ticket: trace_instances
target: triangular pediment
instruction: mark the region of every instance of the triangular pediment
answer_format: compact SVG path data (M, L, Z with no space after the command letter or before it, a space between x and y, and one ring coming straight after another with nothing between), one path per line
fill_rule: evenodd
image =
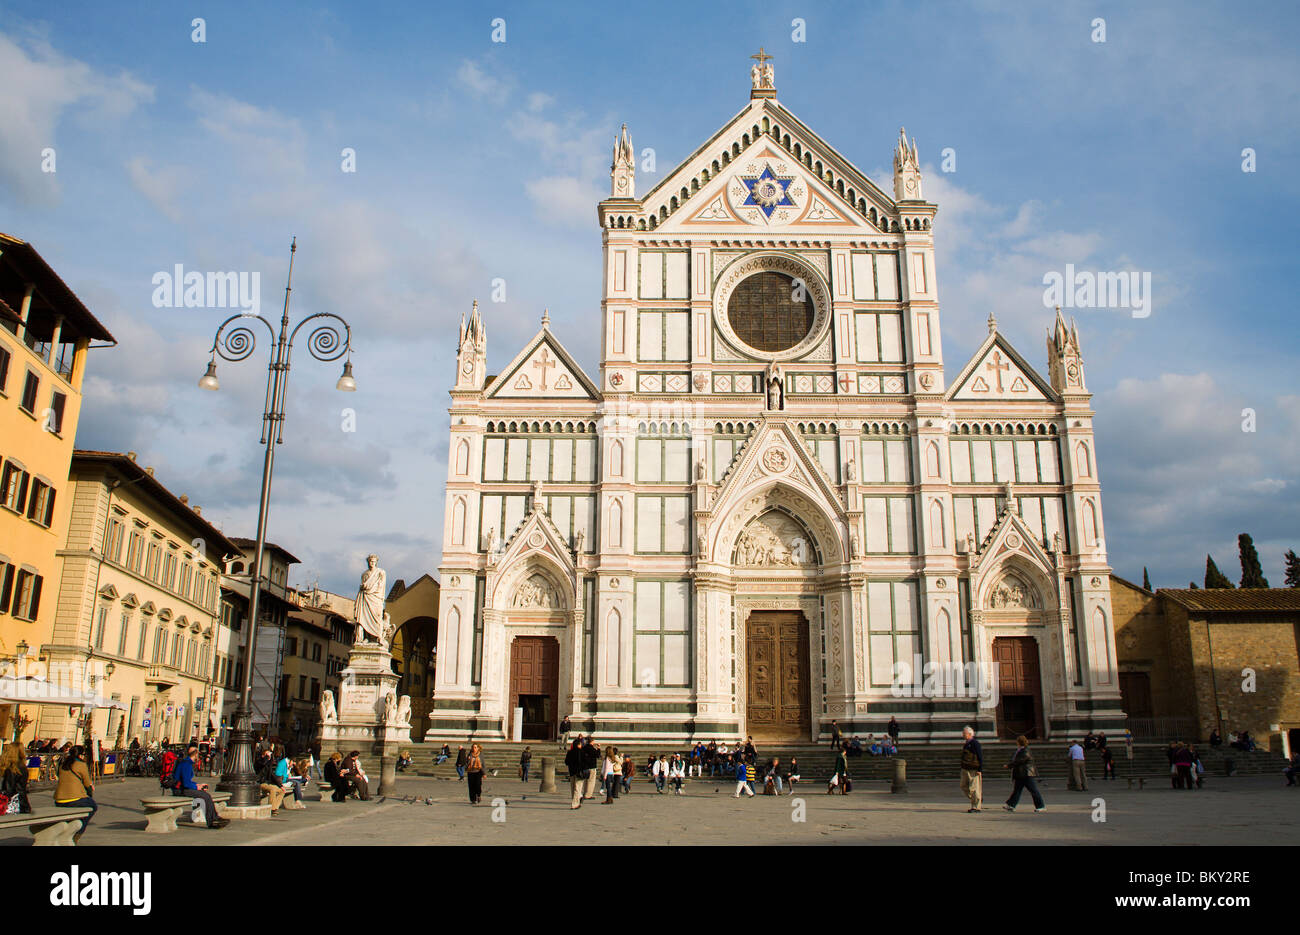
M993 609L1016 608L1031 610L1050 610L1058 600L1056 581L1058 577L1054 558L1016 510L1004 507L997 520L971 558L972 590L983 606ZM1007 592L984 603L999 585L1005 586ZM1018 590L1017 585L1021 581L1029 586ZM1035 600L1033 592L1039 592Z
M1047 381L1042 378L999 332L993 331L954 381L947 395L948 400L979 400L1054 401L1058 398Z
M841 549L835 524L848 521L839 493L816 460L807 450L799 433L788 422L764 422L759 423L735 462L730 466L709 508L709 523L724 524L729 528L741 517L753 517L755 496L775 485L788 490L795 500L798 518L819 533L824 546L839 553ZM725 548L729 540L725 532L715 530L707 536L710 552L720 540ZM714 561L728 561L730 556L714 556ZM825 560L839 561L841 556L825 556Z
M108 600L115 600L118 596L118 592L114 585L110 583L99 589L98 595L102 598Z
M544 326L522 351L484 391L487 398L546 398L596 400L600 395L595 385L550 331L549 326Z
M857 168L773 99L756 99L640 200L647 217L654 219L655 230L698 232L706 228L753 232L772 229L856 231L874 235L896 228L897 211L894 202Z

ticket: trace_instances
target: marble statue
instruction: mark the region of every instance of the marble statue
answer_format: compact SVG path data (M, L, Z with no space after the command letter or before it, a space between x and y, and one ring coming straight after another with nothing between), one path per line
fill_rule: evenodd
M386 588L386 572L377 566L377 555L372 554L367 557L368 567L361 577L360 588L354 604L354 616L357 626L356 643L374 642L382 645L386 644L389 634L390 620L384 608Z
M384 710L383 721L384 725L396 723L397 717L397 700L395 692L389 691L384 697Z
M411 700L409 695L402 695L398 702L396 714L396 723L400 726L409 726L411 722Z
M322 724L336 724L338 720L333 691L328 689L323 692L320 704L320 719Z

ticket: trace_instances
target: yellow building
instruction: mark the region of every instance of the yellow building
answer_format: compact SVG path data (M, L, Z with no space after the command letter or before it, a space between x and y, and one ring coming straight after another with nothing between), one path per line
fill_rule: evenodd
M212 712L221 710L223 688L217 670L221 614L221 569L226 558L240 549L201 516L201 509L171 492L154 477L153 469L138 465L133 454L77 450L68 477L69 530L62 557L62 576L54 606L53 632L43 648L53 678L69 678L123 704L123 710L98 710L85 730L111 744L168 739L174 742L206 733ZM37 733L43 737L73 737L78 725L67 708L50 706L41 710Z
M54 622L60 569L57 553L66 540L71 500L67 480L79 416L87 348L115 340L28 242L0 233L0 667L36 674L37 648L49 638ZM13 737L15 708L0 705L0 739ZM30 725L21 735L29 738L34 730Z

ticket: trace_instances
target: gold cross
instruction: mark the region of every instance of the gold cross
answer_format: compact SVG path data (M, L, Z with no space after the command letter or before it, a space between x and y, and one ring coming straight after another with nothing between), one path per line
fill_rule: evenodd
M772 59L772 56L765 54L764 48L760 46L760 52L755 55L751 55L751 58L757 59L760 65L763 65L767 60Z

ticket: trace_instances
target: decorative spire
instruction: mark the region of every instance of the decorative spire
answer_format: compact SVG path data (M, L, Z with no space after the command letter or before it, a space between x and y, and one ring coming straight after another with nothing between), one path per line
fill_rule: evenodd
M899 201L910 200L922 200L921 183L922 176L919 167L919 156L915 137L909 145L904 127L900 127L900 136L894 152L894 181L895 199Z
M549 309L545 307L542 319L542 325L543 329L549 329L550 321L549 313Z
M626 124L623 124L621 130L614 143L611 170L611 196L618 198L635 198L635 165L634 152Z
M993 312L990 312L987 320L988 330L990 334L995 334L997 331L997 320Z

